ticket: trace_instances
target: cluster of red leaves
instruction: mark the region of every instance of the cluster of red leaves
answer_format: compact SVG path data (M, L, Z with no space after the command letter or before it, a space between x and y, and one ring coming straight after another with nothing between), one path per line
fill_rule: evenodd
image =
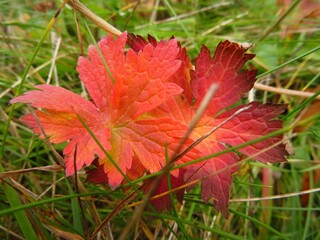
M186 149L190 144L209 132L216 126L220 126L209 136L181 157L175 164L187 163L194 159L206 156L226 149L228 145L235 146L260 137L282 127L282 121L273 119L285 110L285 105L269 104L261 105L257 102L242 105L219 114L223 110L235 103L254 86L256 70L240 71L244 64L255 56L247 53L240 45L228 41L220 42L212 59L208 49L203 46L193 68L184 48L173 38L167 41L157 42L152 36L147 40L131 34L124 33L116 39L111 36L102 39L98 45L103 56L104 62L95 47L91 46L88 52L88 58L80 57L77 68L81 79L92 99L87 100L78 95L63 88L49 85L38 85L37 89L11 100L11 103L20 102L30 104L34 107L43 109L22 117L21 121L43 137L48 136L52 143L69 142L64 151L66 166L66 174L71 175L85 165L90 166L98 158L97 168L87 172L89 181L97 183L108 183L113 190L122 183L125 175L128 179L136 179L147 173L156 173L166 165L166 156L172 156L189 126L191 120L210 86L216 82L218 88L200 120L182 149ZM201 178L203 200L207 201L213 197L216 209L227 217L230 186L232 182L232 174L237 171L238 156L231 152L197 163L170 172L172 189ZM282 135L239 149L239 151L264 163L285 161L286 150L282 144L269 148L282 140ZM168 196L152 202L159 210L170 206L170 202ZM158 194L168 190L167 178L165 176L154 194ZM183 195L183 190L176 193L181 201ZM125 52L126 43L132 48ZM94 134L96 141L92 136L87 128ZM102 150L96 140L103 146ZM117 166L113 164L110 157Z

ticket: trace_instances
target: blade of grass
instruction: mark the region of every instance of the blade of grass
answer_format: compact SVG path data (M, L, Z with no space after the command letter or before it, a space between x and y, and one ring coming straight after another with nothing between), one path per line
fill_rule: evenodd
M175 208L173 192L172 194L171 189L172 191L171 175L169 171L166 175L167 179L168 192L169 191L170 192L169 195L172 208L172 212L174 216L178 219L180 219L178 214ZM178 225L183 234L185 239L188 239L189 235L181 222L177 220L175 223ZM170 160L169 159L167 148L166 149L166 160L168 164Z
M78 198L72 198L71 201L71 211L73 222L73 226L76 231L83 236L85 236L84 227L82 220L83 218L80 208ZM74 193L74 192L68 181L65 181L70 195L73 195Z
M310 80L302 89L302 91L304 91L308 89L312 84L314 84L319 77L320 75L320 71L319 73L315 75L315 77Z
M31 240L36 239L37 234L35 233L34 229L25 212L19 211L21 212L17 212L13 211L15 217L23 234L27 240L29 239ZM23 206L21 203L20 198L16 191L9 185L3 182L3 189L11 207L10 206L9 210L15 209L17 207ZM3 167L0 164L0 172L4 171Z
M309 197L308 207L307 214L304 228L303 235L302 240L303 238L303 240L308 238L308 236L307 236L309 231L310 225L312 214L311 210L313 202L314 196L314 194L310 192ZM314 185L314 174L312 170L310 172L309 170L310 182L310 189L313 189Z
M237 240L243 240L245 239L241 237L225 231L215 228L213 228L195 220L189 220L182 218L177 219L176 217L169 215L164 214L160 214L160 216L164 219L172 220L175 221L179 221L184 224L188 225L191 227L195 227L209 232L214 233L222 237L224 237L224 239ZM155 216L153 213L147 212L146 211L145 215Z
M157 25L162 23L166 23L175 21L190 17L198 14L201 13L217 8L229 6L233 4L233 2L229 1L231 2L221 2L204 7L198 10L196 10L183 14L172 17L167 18L154 21L150 21L149 23L141 25L135 27L136 30L144 28L150 26L151 24L153 25ZM155 19L151 17L149 17L152 19Z
M289 239L281 233L270 226L250 216L242 213L242 212L237 211L231 208L229 211L234 214L242 217L249 220L253 223L260 226L264 227L264 228L280 237L282 239Z
M260 74L257 77L257 79L267 75L280 69L306 56L310 55L310 54L319 50L320 50L320 46L318 46L314 48L309 51L306 52L280 65L270 70Z
M313 188L313 189L302 191L285 194L278 195L274 195L269 197L263 197L265 198L259 197L258 198L234 199L230 200L230 202L245 202L249 201L252 202L266 200L270 200L286 198L303 195L306 194L315 193L320 192L320 188ZM295 208L290 208L293 209Z
M293 10L301 1L302 0L295 0L290 6L275 22L268 28L264 31L262 35L257 42L258 43L265 39L272 31L274 29L290 14Z
M173 14L177 21L177 22L181 27L188 37L189 39L192 43L197 52L199 52L199 48L198 44L194 41L194 39L191 35L190 33L184 25L180 20L178 17L178 16L175 11L172 7L168 0L163 0L164 4L167 6L171 13L172 14Z
M320 93L320 91L319 91L317 92L313 95L313 96L309 98L299 105L297 106L288 113L284 118L284 120L287 120L293 117L294 117L309 104L314 100L319 97Z
M93 42L103 63L105 68L106 69L109 76L113 84L115 83L115 80L105 59L101 51L101 50L98 45L93 36L92 32L91 32L89 27L85 20L83 19L82 19L86 28L87 31L91 38L91 39Z
M24 210L25 210L41 206L47 204L65 200L68 200L73 198L90 196L101 195L106 195L111 193L104 191L97 191L95 192L89 192L76 194L66 195L64 196L47 199L25 204L26 205L21 205L6 209L0 211L0 217L5 215L20 212Z

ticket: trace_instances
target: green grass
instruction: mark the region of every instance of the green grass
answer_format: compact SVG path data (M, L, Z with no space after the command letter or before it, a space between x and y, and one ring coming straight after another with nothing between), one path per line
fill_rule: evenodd
M295 153L288 158L288 163L267 165L249 161L242 162L239 172L235 174L231 192L230 215L227 219L215 211L211 203L205 203L201 200L200 189L196 188L185 195L183 207L176 202L176 209L157 214L149 208L138 215L130 204L143 199L139 194L135 200L123 203L124 208L117 210L118 205L132 192L125 192L120 188L112 192L107 186L96 185L85 182L84 171L80 172L78 181L66 177L63 169L58 166L64 144L52 146L41 140L17 120L24 114L31 111L30 107L21 104L9 105L9 100L41 83L59 85L78 93L85 94L75 68L83 47L85 55L88 46L107 34L93 22L78 13L77 17L82 40L77 35L77 26L72 8L64 7L55 22L50 22L60 6L61 1L55 1L53 6L45 11L39 11L39 1L0 1L1 31L0 40L0 131L1 135L0 190L0 239L54 239L61 237L68 239L87 239L111 213L110 223L101 225L101 231L96 239L118 239L125 230L129 230L127 239L320 239L320 196L319 192L320 182L320 131L319 100L288 95L283 90L289 89L304 92L319 92L320 73L320 18L302 18L299 9L307 9L300 6L298 1L293 1L292 8L280 11L280 6L273 1L227 1L183 0L179 2L174 0L151 1L81 1L96 14L120 30L139 34L145 37L150 34L159 39L167 39L174 35L195 59L203 43L213 52L217 44L224 39L240 42L248 42L256 44L250 51L257 55L252 62L258 70L258 83L275 87L284 93L268 92L257 87L254 93L254 100L288 104L288 112L282 117L285 122L286 135L291 139ZM309 203L302 206L301 197L304 190L310 190ZM139 217L132 229L126 229L133 215ZM307 189L301 187L308 174L311 180ZM268 179L270 185L264 186L262 179L265 174L271 175ZM131 189L137 188L142 179L132 183ZM268 197L262 194L262 187L268 187ZM309 118L302 115L306 110L310 112ZM56 44L61 36L61 45ZM300 123L300 128L292 126ZM56 49L57 55L53 57Z

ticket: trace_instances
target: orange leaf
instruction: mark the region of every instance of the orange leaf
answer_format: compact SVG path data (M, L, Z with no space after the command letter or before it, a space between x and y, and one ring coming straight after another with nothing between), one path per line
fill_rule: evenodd
M41 134L41 128L54 144L70 140L64 151L67 175L73 174L75 170L81 169L83 165L90 165L97 155L99 158L99 163L103 165L109 184L113 189L121 183L124 177L122 174L130 173L133 158L138 157L142 165L150 172L158 171L165 163L165 148L167 144L171 152L176 143L186 129L184 125L178 126L173 124L169 118L155 119L148 115L148 112L154 109L164 102L183 92L180 86L169 81L171 76L179 69L181 62L177 57L180 51L176 39L160 43L155 46L147 44L137 53L130 49L125 54L125 44L127 40L127 34L125 33L115 40L110 36L101 40L98 44L112 77L108 72L97 50L94 46L89 47L89 59L80 56L77 69L83 82L91 97L93 102L84 99L80 96L60 87L45 85L36 86L38 88L12 100L11 103L19 102L28 103L35 107L42 108L44 112L36 110L35 117L29 114L21 119L24 123L33 128L35 132ZM91 136L87 129L83 126L78 117L82 118L93 133L121 170L121 174ZM74 152L77 147L76 166L74 166ZM116 81L112 85L111 77Z

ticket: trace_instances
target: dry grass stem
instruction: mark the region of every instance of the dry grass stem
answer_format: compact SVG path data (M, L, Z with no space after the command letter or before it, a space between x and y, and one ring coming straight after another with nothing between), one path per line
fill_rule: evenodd
M255 83L254 86L254 88L259 90L271 92L279 94L281 94L295 97L308 98L312 97L315 93L309 92L305 92L296 90L292 90L288 89L280 88L264 85L259 83ZM320 100L320 96L318 96L315 98Z

